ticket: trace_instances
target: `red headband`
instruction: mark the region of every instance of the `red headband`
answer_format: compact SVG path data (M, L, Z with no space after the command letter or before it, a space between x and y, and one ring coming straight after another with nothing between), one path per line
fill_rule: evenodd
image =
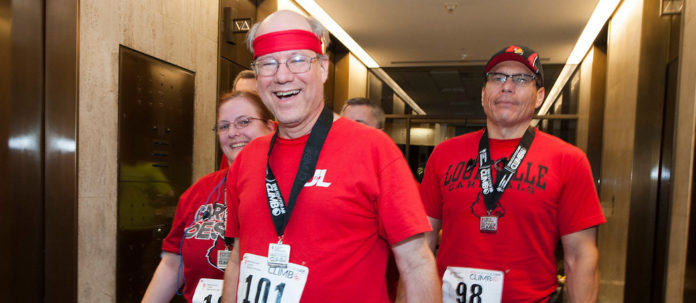
M323 54L321 44L321 42L314 33L304 30L286 30L267 33L256 37L253 42L254 58L268 54L280 51L303 49L311 50L319 54Z

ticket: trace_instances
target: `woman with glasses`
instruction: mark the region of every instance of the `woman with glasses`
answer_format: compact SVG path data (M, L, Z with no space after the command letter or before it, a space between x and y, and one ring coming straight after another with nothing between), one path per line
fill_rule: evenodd
M183 285L183 295L187 302L217 302L221 294L223 274L234 243L231 239L224 239L226 214L225 180L228 169L222 169L203 177L190 187L180 198L170 233L163 241L162 250L162 258L143 298L143 302L169 302L176 293L181 295L180 289ZM212 129L217 133L221 149L231 164L244 146L257 137L273 133L275 126L272 115L256 93L242 91L235 91L221 97L216 126Z

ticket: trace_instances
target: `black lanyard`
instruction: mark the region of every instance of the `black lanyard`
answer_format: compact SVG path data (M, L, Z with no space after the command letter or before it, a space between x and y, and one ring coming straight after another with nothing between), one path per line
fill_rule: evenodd
M291 189L290 195L286 206L282 196L276 179L271 169L270 162L271 152L275 141L278 135L278 129L275 133L271 140L268 155L265 183L267 198L273 222L279 238L283 236L285 228L287 225L298 196L304 185L313 176L319 156L320 152L327 137L333 121L333 113L328 107L324 106L319 118L312 128L311 132L305 146L297 173Z
M229 168L227 168L223 182L224 182L223 191L224 198L223 198L225 210L225 226L227 226L228 207L227 198L226 187L227 183L226 182L226 178L229 172ZM234 238L228 237L227 237L223 235L223 240L227 249L231 251L234 245Z
M494 186L492 180L492 169L493 161L490 155L489 138L488 140L487 129L484 129L482 136L479 142L479 168L480 186L483 194L486 207L489 215L496 207L498 202L509 182L516 172L529 150L535 136L535 131L530 125L524 134L515 150L505 165L502 171L497 174L496 181Z

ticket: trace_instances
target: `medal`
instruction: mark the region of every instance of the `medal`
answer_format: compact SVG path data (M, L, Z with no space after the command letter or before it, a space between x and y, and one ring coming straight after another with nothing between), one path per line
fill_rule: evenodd
M494 216L481 216L480 219L480 230L481 232L490 233L495 233L497 232L498 222L498 217Z

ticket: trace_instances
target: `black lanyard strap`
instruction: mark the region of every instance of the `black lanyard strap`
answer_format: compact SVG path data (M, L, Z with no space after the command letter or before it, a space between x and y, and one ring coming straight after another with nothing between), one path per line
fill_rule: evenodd
M299 194L305 183L313 177L316 167L320 152L327 137L333 121L333 113L328 107L324 106L319 118L312 128L305 146L297 173L293 183L287 205L287 207L282 196L276 179L271 169L270 162L271 152L278 134L278 129L271 140L268 153L267 167L265 179L267 198L273 222L278 236L282 237Z
M493 160L491 159L488 134L487 129L484 129L482 136L479 142L479 169L480 185L484 198L485 204L489 214L496 208L498 202L509 182L516 172L529 150L535 136L535 132L533 127L529 126L524 134L515 150L501 172L497 174L495 185L493 185L492 178L492 170Z

